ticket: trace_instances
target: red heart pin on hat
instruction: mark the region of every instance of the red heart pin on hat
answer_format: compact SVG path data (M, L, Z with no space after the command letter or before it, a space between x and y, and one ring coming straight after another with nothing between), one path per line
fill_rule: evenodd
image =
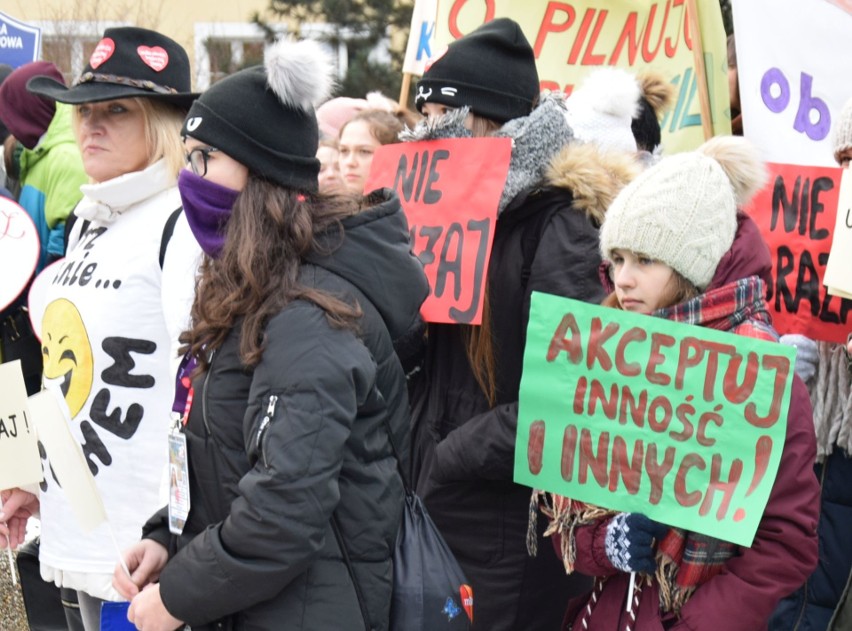
M160 72L168 65L169 61L168 53L160 46L153 47L139 46L137 52L142 61L157 72Z
M96 69L113 54L115 47L114 41L110 38L103 38L98 44L92 54L89 61L90 66L94 69Z

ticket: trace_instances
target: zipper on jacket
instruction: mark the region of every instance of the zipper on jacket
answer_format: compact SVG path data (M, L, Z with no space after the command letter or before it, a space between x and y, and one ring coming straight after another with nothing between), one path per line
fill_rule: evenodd
M262 447L262 440L274 414L277 403L279 397L276 395L270 395L265 415L262 420L258 428L256 443L256 449L260 454L264 466L268 468L268 463L265 452Z
M207 394L209 378L212 372L212 367L215 356L215 350L210 355L209 363L204 377L204 381L202 389L202 421L208 436L212 436L207 416Z

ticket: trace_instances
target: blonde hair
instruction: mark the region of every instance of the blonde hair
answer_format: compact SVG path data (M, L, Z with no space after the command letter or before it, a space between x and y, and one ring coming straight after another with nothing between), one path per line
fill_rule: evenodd
M159 160L164 159L170 173L176 178L186 162L182 138L180 132L185 115L185 111L175 106L159 100L140 97L128 98L139 106L143 116L144 133L148 157L147 167ZM78 108L74 107L72 111L72 122L74 133L78 135L81 121Z
M170 173L177 177L186 162L183 140L180 133L186 112L181 109L167 103L152 99L136 98L141 107L145 118L145 136L149 151L150 165L160 159L164 159Z

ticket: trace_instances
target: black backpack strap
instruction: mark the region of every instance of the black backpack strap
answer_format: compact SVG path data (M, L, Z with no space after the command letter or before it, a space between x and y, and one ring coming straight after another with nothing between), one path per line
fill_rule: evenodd
M64 255L67 255L68 251L68 244L74 228L79 218L74 212L71 212L65 220L63 240L63 247ZM91 222L87 219L83 219L78 233L78 240L86 232Z
M165 256L168 244L173 234L176 223L182 210L182 205L172 212L164 225L159 252L159 263L161 270L163 268Z
M64 226L63 241L63 250L67 255L67 246L73 226L77 223L78 217L75 213L71 212L66 218Z
M351 578L361 612L365 630L371 631L372 627L364 596L360 586L355 575L354 569L338 523L336 513L332 513L331 526L341 552L344 563Z

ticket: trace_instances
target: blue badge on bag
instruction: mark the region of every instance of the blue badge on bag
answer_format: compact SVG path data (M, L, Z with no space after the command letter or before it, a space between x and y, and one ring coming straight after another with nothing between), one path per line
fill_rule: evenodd
M452 597L448 597L446 601L445 605L442 611L448 616L448 620L452 620L460 614L461 610L458 606L454 601Z
M136 631L136 626L129 621L127 617L130 602L104 602L101 606L101 631Z

